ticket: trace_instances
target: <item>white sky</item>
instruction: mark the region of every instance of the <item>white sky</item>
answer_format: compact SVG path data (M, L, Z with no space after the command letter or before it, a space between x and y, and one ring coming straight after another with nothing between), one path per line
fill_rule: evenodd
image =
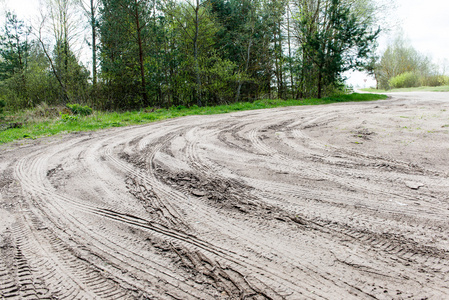
M392 18L396 18L400 21L404 34L409 40L412 46L420 52L433 58L434 62L439 62L445 59L449 61L449 0L395 0L397 7L396 11L389 14ZM14 10L20 19L29 20L38 14L39 0L0 0L0 3L4 2L7 8ZM368 78L362 74L351 75L349 82L354 85L365 85L363 79ZM388 42L388 36L383 36L380 40L380 50L385 49ZM368 80L367 85L371 84L372 80Z
M406 35L410 40L412 45L419 51L423 53L431 56L435 59L449 59L449 0L397 0L397 3L401 5L398 10L399 14L403 19L403 28Z
M396 11L390 15L398 20L404 34L414 48L425 55L430 56L435 63L439 63L445 60L449 61L449 0L395 0L397 7ZM374 80L369 78L364 74L357 73L350 75L348 82L355 86L375 86ZM393 39L395 32L393 31L388 36L382 36L379 40L379 50L383 51L387 46L389 39ZM368 79L365 84L364 79Z

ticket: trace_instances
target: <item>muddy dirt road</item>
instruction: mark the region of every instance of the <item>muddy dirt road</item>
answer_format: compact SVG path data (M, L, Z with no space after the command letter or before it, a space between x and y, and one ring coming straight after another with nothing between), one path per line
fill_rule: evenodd
M288 108L233 113L225 115L187 117L147 125L41 139L22 145L3 145L0 158L0 298L117 299L407 299L448 299L449 290L449 93L399 94L385 101Z

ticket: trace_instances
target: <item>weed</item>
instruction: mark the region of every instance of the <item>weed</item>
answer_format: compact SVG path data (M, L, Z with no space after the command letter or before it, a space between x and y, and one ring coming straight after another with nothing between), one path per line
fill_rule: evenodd
M77 115L86 116L91 115L93 111L89 106L82 106L78 104L67 104L67 107L71 110L73 114Z
M76 121L78 120L78 116L71 115L62 113L61 111L60 113L61 119L63 122L67 122L70 121L68 122Z

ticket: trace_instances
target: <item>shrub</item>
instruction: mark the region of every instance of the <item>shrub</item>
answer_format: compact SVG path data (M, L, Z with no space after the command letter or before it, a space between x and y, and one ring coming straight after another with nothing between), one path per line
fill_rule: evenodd
M85 116L92 114L92 108L91 108L88 106L82 106L78 104L67 104L67 107L71 110L74 115L78 115Z
M449 84L449 76L441 75L433 75L423 78L422 83L425 86L429 86L433 87L446 85Z
M63 122L67 122L76 121L78 120L78 116L68 115L70 114L65 114L61 112L60 113L61 119Z
M406 72L392 78L388 81L389 85L394 88L403 88L416 87L420 86L420 80L419 76L415 73L411 72Z

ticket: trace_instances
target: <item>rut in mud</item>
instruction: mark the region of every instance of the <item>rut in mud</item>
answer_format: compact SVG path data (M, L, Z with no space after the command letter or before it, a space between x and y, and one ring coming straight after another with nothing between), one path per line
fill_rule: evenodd
M449 297L449 96L445 93L414 93L396 96L386 101L241 112L224 115L187 117L141 126L113 129L95 133L82 133L38 140L22 146L6 145L0 155L0 298L119 299L420 299L441 299Z

